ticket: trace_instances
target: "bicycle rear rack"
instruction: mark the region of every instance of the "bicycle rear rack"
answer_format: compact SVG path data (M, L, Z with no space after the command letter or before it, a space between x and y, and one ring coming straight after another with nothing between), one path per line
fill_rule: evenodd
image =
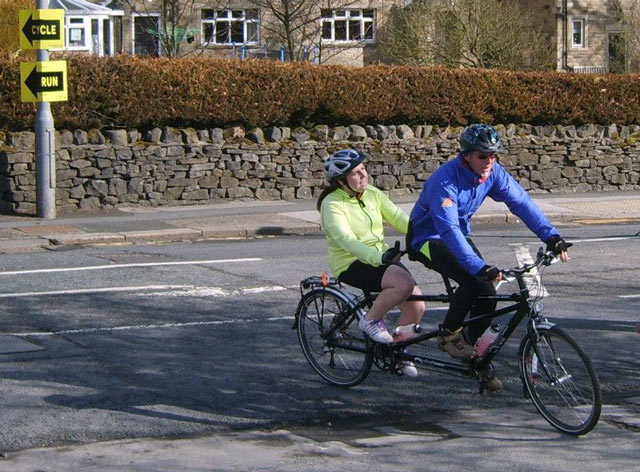
M307 290L319 286L336 286L340 285L339 281L334 277L328 277L325 273L321 276L312 276L305 279L300 282L301 290Z

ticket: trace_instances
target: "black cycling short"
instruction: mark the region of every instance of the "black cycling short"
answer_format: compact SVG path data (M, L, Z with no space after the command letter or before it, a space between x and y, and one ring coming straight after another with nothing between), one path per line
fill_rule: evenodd
M339 275L338 280L341 282L368 292L380 292L382 289L381 285L384 274L390 265L396 265L409 272L407 268L400 262L375 267L356 260L343 272Z

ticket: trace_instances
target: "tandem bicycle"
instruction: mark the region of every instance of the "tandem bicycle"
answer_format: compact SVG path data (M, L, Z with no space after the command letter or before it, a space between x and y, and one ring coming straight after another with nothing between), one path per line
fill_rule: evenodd
M531 399L536 409L550 424L561 432L577 436L585 434L592 430L598 422L601 411L601 394L599 380L588 356L569 334L556 324L549 321L541 314L540 289L530 291L526 277L537 268L541 278L544 268L557 260L553 254L540 248L536 260L521 267L505 269L501 271L505 280L517 282L518 290L513 293L483 298L497 300L498 308L493 312L466 320L464 327L480 321L512 314L505 325L499 328L494 340L484 354L466 363L442 358L434 355L410 353L406 348L435 339L440 330L417 332L415 336L404 341L382 344L372 341L358 328L358 321L376 297L375 293L352 294L334 278L314 276L302 280L300 284L301 298L296 309L294 326L304 355L314 370L329 383L343 387L352 387L365 380L374 364L379 368L400 375L401 361L410 361L417 365L464 376L477 380L481 394L494 373L492 363L521 322L527 318L526 331L517 350L517 363L525 397ZM412 295L409 300L448 303L453 288L449 280L443 277L447 293L438 295Z

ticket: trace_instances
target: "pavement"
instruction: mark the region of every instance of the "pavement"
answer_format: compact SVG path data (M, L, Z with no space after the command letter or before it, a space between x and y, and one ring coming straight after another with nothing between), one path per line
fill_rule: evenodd
M13 453L0 453L0 471L85 471L266 470L309 470L332 470L325 462L331 458L341 459L353 469L360 463L360 470L371 470L358 454L364 454L376 463L394 464L396 459L381 454L393 454L393 448L383 448L399 442L410 445L416 441L435 441L431 437L401 434L394 432L372 439L363 451L338 442L323 443L296 436L288 431L237 433L197 438L173 439L156 439L146 438L20 451ZM51 250L67 246L143 244L225 238L245 238L267 236L321 234L315 200L277 201L237 201L194 206L164 207L127 207L90 213L78 213L47 220L31 216L0 215L0 253L15 253ZM533 194L532 198L553 222L568 224L640 223L640 191L578 194ZM503 204L487 200L475 216L475 223L510 224L518 221ZM606 406L604 415L638 418L628 411L618 411L618 406ZM393 200L409 213L417 195ZM514 435L513 425L527 418L509 418L504 435ZM550 444L544 441L532 454L540 456ZM301 465L300 457L318 456ZM477 442L483 433L478 433L471 442ZM495 424L495 418L486 418L487 423ZM526 443L536 446L537 437ZM374 470L394 470L391 466ZM451 447L459 447L467 443L456 443ZM526 436L529 430L523 429L521 433ZM460 427L453 423L448 428Z
M141 244L227 238L243 238L265 236L320 234L319 214L315 209L315 200L273 201L238 200L229 202L201 205L166 207L124 207L96 212L64 215L48 220L30 216L0 214L0 253L14 253L51 250L66 246ZM533 194L532 198L552 221L584 224L640 222L640 191L632 192L608 192L580 194ZM487 199L474 218L475 223L514 223L519 220L503 204ZM406 211L410 212L418 193L393 200Z

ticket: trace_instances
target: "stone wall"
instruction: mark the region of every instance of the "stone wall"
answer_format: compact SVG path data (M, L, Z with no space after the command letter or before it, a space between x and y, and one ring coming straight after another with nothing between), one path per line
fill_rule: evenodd
M374 184L396 196L420 191L425 179L444 162L456 155L460 128L441 128L429 126L388 126L362 127L353 125L348 127L315 126L312 130L279 128L245 130L239 127L205 130L157 128L142 132L121 130L60 131L56 133L56 198L58 213L109 207L140 205L151 206L207 203L225 199L252 198L264 200L311 198L317 196L323 184L323 159L332 151L346 147L355 147L371 153L372 159L367 165ZM499 159L524 188L532 192L579 192L640 189L640 126L603 126L587 125L580 127L510 125L497 127L503 135L507 151ZM0 210L35 214L36 190L35 175L34 136L31 132L0 133Z

